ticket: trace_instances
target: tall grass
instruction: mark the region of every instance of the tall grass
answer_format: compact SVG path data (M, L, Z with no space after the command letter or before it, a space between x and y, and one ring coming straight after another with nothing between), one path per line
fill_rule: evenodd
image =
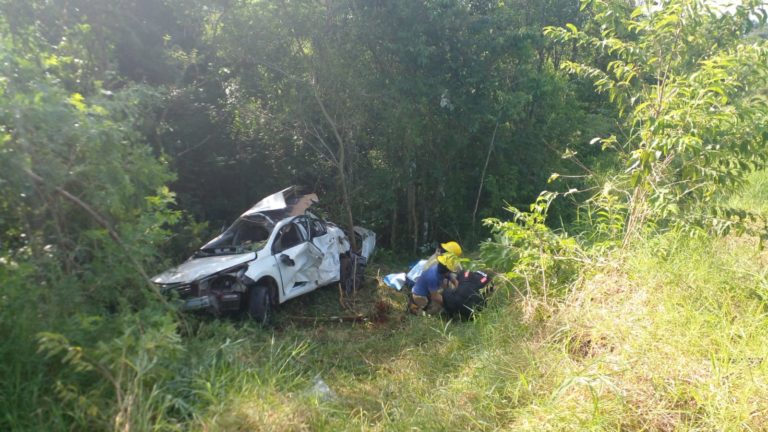
M517 302L500 301L473 323L447 323L435 318L406 319L398 333L376 341L377 353L366 357L362 340L335 346L314 355L344 355L367 363L366 372L356 374L346 359L330 372L329 382L341 397L329 405L324 423L308 425L329 430L586 430L766 430L768 423L765 402L768 398L768 332L763 299L757 294L765 289L764 279L750 270L763 256L756 252L756 244L742 239L696 240L670 235L637 247L629 255L613 257L605 266L595 269L554 307L551 318L526 322Z
M752 173L748 178L748 186L739 194L730 198L729 203L734 206L759 213L763 215L768 215L768 174L764 171Z
M411 317L403 313L405 297L387 288L368 286L359 302L374 304L386 313L378 319L360 323L323 321L325 316L342 314L335 289L324 289L283 306L277 327L265 330L248 322L206 319L195 321L179 339L163 339L180 334L177 329L149 337L150 318L141 320L147 326L130 338L110 341L112 350L139 345L126 356L100 356L107 369L133 371L127 387L137 398L128 422L114 422L119 409L113 392L77 393L108 411L106 422L77 417L73 404L48 391L51 379L72 383L82 389L102 388L84 382L90 372L74 370L55 355L47 360L30 345L0 345L4 361L0 365L4 381L0 389L0 422L5 430L62 430L83 429L232 431L369 430L768 430L768 270L768 252L760 252L757 241L749 237L695 238L669 232L635 244L631 250L615 251L590 264L580 264L578 278L564 278L569 285L552 287L547 301L500 279L490 306L471 322L456 322L437 317ZM732 199L745 209L765 209L765 174L753 177L754 189ZM316 322L294 319L296 315L321 317ZM17 361L22 355L30 355L32 368ZM5 307L0 323L8 324L11 317ZM40 330L37 325L23 331L24 336ZM150 360L141 369L136 358Z
M492 306L471 324L446 322L433 318L406 319L390 336L376 339L376 355L363 356L367 366L363 377L347 371L349 359L331 372L331 383L342 397L333 403L323 426L335 430L451 430L455 429L500 430L768 430L768 413L764 408L768 395L768 383L765 266L768 256L760 252L754 238L690 238L673 232L637 244L633 249L602 257L600 264L582 268L582 276L548 307L546 315L525 313L525 305L510 287L502 288ZM334 335L328 348L316 356L356 356L368 343L351 339L339 347ZM743 205L756 208L763 204L759 199ZM755 185L764 179L757 174Z

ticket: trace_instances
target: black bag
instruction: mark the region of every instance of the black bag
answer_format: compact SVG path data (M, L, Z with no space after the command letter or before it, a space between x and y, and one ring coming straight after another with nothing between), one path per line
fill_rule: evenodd
M457 275L458 283L458 287L445 289L443 293L443 306L445 311L452 316L459 314L463 319L467 319L472 316L473 312L478 311L484 307L486 303L488 294L489 296L493 289L490 277L485 273L477 271L463 271Z

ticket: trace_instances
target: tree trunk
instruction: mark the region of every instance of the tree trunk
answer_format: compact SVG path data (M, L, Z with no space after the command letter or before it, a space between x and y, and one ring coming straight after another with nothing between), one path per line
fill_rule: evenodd
M391 224L390 231L390 248L394 249L397 241L397 235L396 237L397 231L397 203L396 200L393 204Z
M336 158L336 164L338 171L339 180L342 191L342 199L347 217L347 225L348 235L352 250L357 251L357 242L354 231L354 223L350 197L348 189L348 183L346 173L346 144L339 131L335 122L328 112L318 93L317 87L313 87L313 95L321 110L324 117L330 126L336 139L338 146L338 150Z
M342 199L347 218L347 229L352 251L358 251L357 241L354 230L354 222L347 182L346 174L344 171L344 166L345 158L343 154L344 147L342 146L340 140L340 152L341 154L339 160L339 179L342 192Z
M412 252L416 253L418 244L418 219L416 207L416 186L412 181L407 188L408 224L413 239Z

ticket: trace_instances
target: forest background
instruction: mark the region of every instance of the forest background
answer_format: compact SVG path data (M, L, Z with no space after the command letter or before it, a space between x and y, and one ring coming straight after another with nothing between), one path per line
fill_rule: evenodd
M235 323L191 322L177 315L148 282L148 276L181 259L260 198L294 183L320 194L322 215L344 226L363 225L378 232L379 260L403 263L429 251L437 241L456 240L475 253L478 265L497 273L509 294L476 329L482 333L497 325L506 309L528 318L506 324L525 339L524 329L550 325L559 305L568 304L576 287L608 261L621 268L628 252L659 240L671 260L679 242L713 241L740 234L762 243L766 236L764 207L731 201L766 164L768 64L764 3L750 0L725 8L695 0L649 2L548 0L320 1L81 0L27 1L0 0L0 330L5 336L0 347L0 428L5 430L66 429L337 429L337 419L353 414L362 428L415 426L408 411L370 404L393 390L383 384L362 401L317 401L302 417L297 388L312 380L311 371L328 371L323 349L312 348L309 330L284 330L269 341L261 330ZM523 414L502 410L511 394L490 392L469 404L484 409L457 419L432 418L431 426L489 428L519 425ZM708 411L680 396L658 413L628 418L625 428L664 428L670 412L686 412L672 426L709 422ZM220 420L231 395L261 394L257 412ZM611 417L595 407L589 421L612 423L637 406L626 393ZM385 371L384 359L361 372L357 364L336 373L339 382ZM600 338L578 336L551 341L590 351ZM548 398L531 390L512 405L525 410ZM397 339L383 355L407 360L406 340ZM585 378L591 393L583 398L599 408L601 391ZM734 424L765 419L747 408ZM511 389L525 381L518 370L505 378ZM405 321L396 331L421 331L418 322ZM745 406L766 395L749 387ZM464 343L480 336L466 326ZM558 395L571 386L552 384ZM439 336L453 340L445 326ZM484 423L460 423L482 417Z

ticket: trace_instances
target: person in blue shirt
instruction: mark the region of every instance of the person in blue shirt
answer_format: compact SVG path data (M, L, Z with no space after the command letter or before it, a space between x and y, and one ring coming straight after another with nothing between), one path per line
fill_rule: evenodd
M422 311L432 314L439 313L442 309L443 304L442 295L442 290L447 288L450 283L454 288L457 283L455 273L459 268L459 257L462 251L457 242L448 242L440 245L437 254L435 262L425 270L422 273L415 283L412 289L409 304L409 311L414 314L418 314Z

